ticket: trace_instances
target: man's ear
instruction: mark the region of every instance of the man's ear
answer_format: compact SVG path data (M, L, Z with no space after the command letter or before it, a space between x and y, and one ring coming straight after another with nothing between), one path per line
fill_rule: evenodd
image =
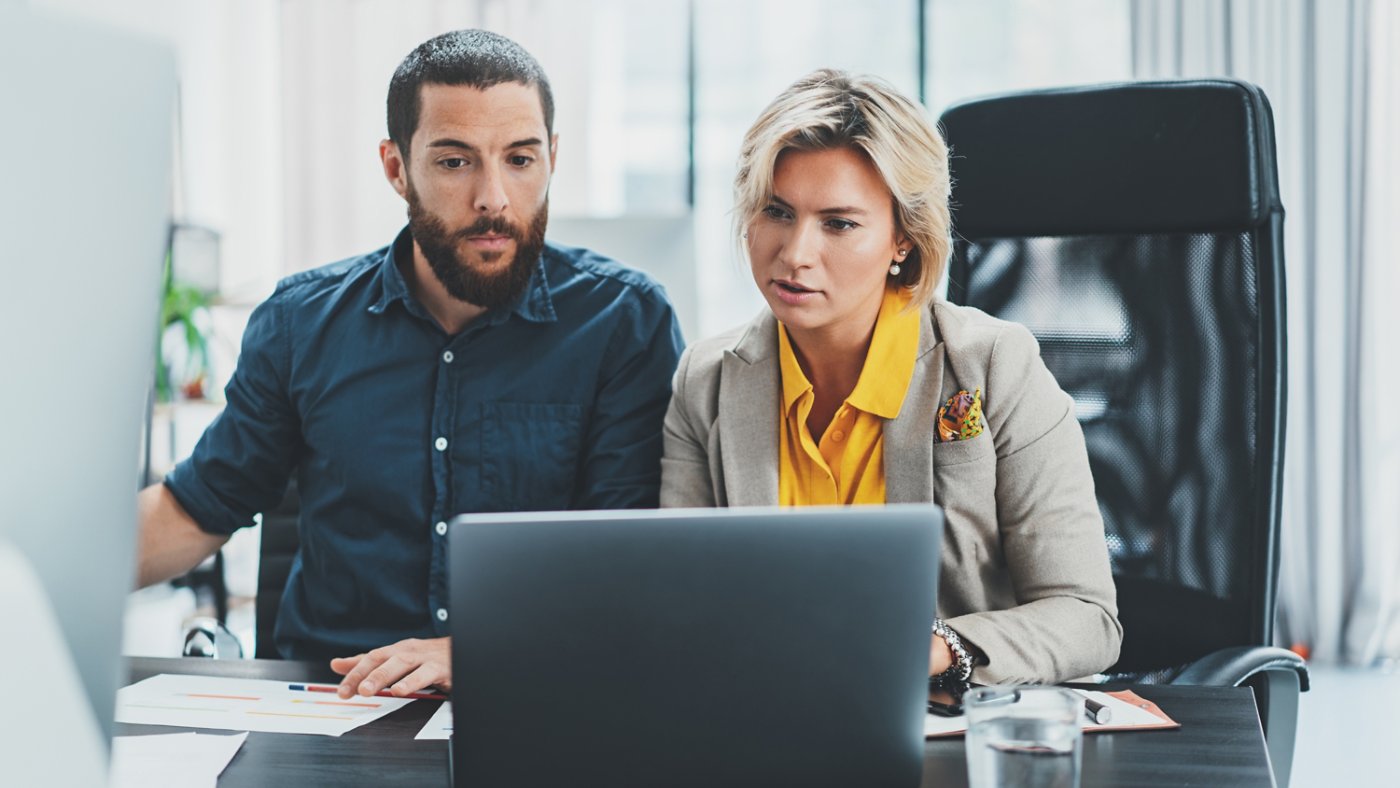
M550 171L552 175L555 172L557 167L557 156L558 134L556 133L550 137L549 149Z
M407 199L408 189L407 163L396 143L388 139L383 139L379 144L379 153L386 178L394 189L402 198Z

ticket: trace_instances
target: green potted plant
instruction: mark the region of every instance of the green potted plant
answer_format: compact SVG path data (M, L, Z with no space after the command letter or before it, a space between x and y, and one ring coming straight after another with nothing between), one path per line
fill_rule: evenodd
M209 296L196 287L176 281L173 274L171 255L167 254L165 265L165 283L160 322L161 327L157 368L156 395L159 402L171 402L177 399L203 399L209 368Z

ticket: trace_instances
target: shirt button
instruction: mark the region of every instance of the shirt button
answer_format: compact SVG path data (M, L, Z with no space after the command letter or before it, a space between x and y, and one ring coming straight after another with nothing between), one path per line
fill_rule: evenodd
M434 447L439 451L445 451L447 447L448 443L446 437L438 437L434 443Z
M442 358L444 362L449 364L453 362L454 358L454 354L450 351L446 351L442 354Z
M448 611L443 608L439 608L436 612L436 616L439 621L445 622L448 617Z
M446 535L447 531L447 524L444 522L438 522L435 529L438 535Z
M844 431L839 430L835 430L831 435L832 440L836 442L840 442L844 439L845 435Z

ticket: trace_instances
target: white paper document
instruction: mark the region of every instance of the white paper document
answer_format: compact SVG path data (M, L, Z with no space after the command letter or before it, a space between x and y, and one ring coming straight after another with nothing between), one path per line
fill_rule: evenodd
M384 716L414 701L410 699L380 697L341 699L335 694L292 690L289 682L161 674L121 689L117 695L116 721L124 723L283 733L315 734L336 736Z
M445 740L451 738L453 721L450 701L444 701L430 718L419 733L414 737L418 740Z
M1155 729L1179 727L1174 721L1154 713L1140 703L1141 699L1128 692L1129 698L1136 699L1138 703L1103 692L1087 690L1075 690L1085 697L1106 705L1111 709L1111 719L1105 724L1094 723L1086 717L1081 721L1084 732L1089 733L1100 731L1117 731L1137 729ZM948 736L962 734L967 730L967 719L965 715L946 717L930 713L926 715L924 728L925 738Z
M109 788L215 788L219 776L240 749L247 737L247 732L234 735L207 735L188 733L114 737L112 743Z

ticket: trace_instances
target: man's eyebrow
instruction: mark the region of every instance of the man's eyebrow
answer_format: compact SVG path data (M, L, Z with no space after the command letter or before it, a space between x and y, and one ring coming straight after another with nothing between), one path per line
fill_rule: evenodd
M428 143L427 147L431 148L438 147L453 147L475 152L476 147L465 142L450 138L439 138Z
M473 152L479 152L477 147L463 141L451 138L439 138L428 143L427 147L432 148L443 147L458 148ZM506 148L511 149L543 145L542 139L535 137L531 137L512 142Z
M817 213L825 215L846 214L866 215L868 212L861 208L853 206L837 206L820 209ZM771 198L772 202L779 204L783 207L791 209L793 207L778 195L774 194Z

